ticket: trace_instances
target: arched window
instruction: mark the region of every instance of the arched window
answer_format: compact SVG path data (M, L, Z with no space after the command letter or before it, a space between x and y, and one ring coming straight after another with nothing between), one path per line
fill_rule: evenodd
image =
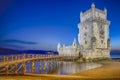
M87 26L85 26L85 29L87 29Z
M101 40L101 44L103 44L103 40Z
M87 33L84 33L84 36L87 36Z
M87 44L87 41L85 39L85 44Z

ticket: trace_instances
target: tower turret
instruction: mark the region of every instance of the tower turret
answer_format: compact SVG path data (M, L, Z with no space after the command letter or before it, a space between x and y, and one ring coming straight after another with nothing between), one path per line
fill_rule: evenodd
M73 46L74 48L77 47L76 39L74 37Z
M93 3L92 2L91 8L95 8L95 4Z

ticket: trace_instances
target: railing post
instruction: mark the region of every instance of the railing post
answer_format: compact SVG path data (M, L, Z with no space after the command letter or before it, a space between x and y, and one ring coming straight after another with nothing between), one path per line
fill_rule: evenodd
M32 58L34 58L34 54L32 54Z
M18 60L17 54L15 57L15 60Z
M41 54L39 54L39 58L41 58Z
M37 54L36 53L35 58L37 58Z
M42 71L42 61L41 59L39 63L40 67L40 71Z
M4 56L4 62L6 62L6 56Z
M50 61L49 66L51 67L49 67L51 71L52 69L52 59L50 59Z
M9 71L8 66L9 68L8 61L8 56L3 57L5 58L6 66L5 65L6 74L9 74Z
M3 59L2 56L0 56L0 63Z
M54 59L54 66L57 67L57 65L56 56Z
M15 74L17 74L17 70L18 66L17 68L17 62L15 63L15 67L16 71L15 69ZM18 55L16 55L15 58L16 62L18 59Z
M27 73L26 72L26 62L24 61L22 62L23 70L23 74Z
M18 55L18 60L20 60L20 55Z
M11 57L11 61L15 60L14 59L13 54Z
M39 58L39 55L37 53L36 58Z
M56 62L56 67L58 67L59 66L59 62L57 57Z
M44 58L44 72L46 69L46 60Z
M26 55L29 57L27 58L30 58L30 54Z
M49 62L51 62L49 58L48 60L48 67L50 71L51 67L51 63Z
M24 60L26 57L25 53L24 55L23 53L22 55L23 63L22 61L23 70L23 74L27 73L26 72L26 62Z
M40 54L38 56L40 59Z
M51 58L52 62L51 63L52 68L54 68L54 60L52 56L52 60Z
M34 64L34 60L32 60L32 72L33 74L35 69L34 66L35 68Z
M23 54L22 56L22 60L23 59L27 58L25 56L27 55Z

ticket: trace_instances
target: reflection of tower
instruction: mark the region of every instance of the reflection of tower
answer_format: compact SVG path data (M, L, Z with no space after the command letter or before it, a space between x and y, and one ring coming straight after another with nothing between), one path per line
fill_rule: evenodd
M60 51L61 45L62 44L58 43L57 47L58 53Z
M91 9L83 13L81 11L80 16L81 23L78 24L79 31L78 38L79 44L83 46L85 50L86 49L89 49L94 47L95 49L95 47L98 48L106 48L110 47L109 32L109 27L110 23L107 19L107 11L105 8L103 11L96 8L95 9L95 5L93 4L91 5Z

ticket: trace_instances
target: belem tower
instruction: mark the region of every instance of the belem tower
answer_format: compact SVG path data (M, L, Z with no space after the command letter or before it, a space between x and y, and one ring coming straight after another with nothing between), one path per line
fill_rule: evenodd
M83 58L87 59L91 58L89 59L100 58L110 58L110 51L111 47L110 44L109 29L110 21L107 20L107 11L104 7L104 10L100 10L95 7L94 2L91 6L91 8L85 12L81 12L80 15L80 21L81 21L78 25L79 32L78 35L78 40L79 44L76 43L76 39L75 38L72 44L73 45L68 46L62 45L59 43L58 42L57 50L59 54L59 55L70 56L81 56Z

